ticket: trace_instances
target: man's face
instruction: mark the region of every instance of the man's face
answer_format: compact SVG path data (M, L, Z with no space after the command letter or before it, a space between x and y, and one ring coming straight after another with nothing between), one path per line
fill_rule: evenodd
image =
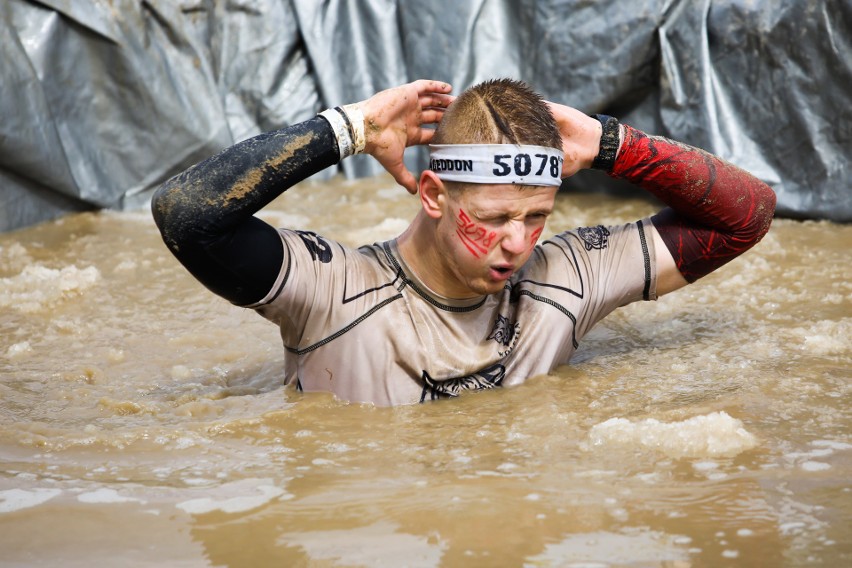
M526 263L553 208L557 187L523 187L510 185L478 185L454 194L448 194L438 226L438 243L443 249L442 259L448 278L443 291L449 297L461 298L500 292L511 276Z

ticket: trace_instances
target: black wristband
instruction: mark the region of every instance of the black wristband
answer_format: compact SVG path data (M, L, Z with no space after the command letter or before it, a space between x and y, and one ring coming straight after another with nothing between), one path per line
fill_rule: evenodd
M592 168L606 171L611 171L614 165L620 142L620 123L615 117L599 114L591 115L598 120L602 126L602 133L600 142L599 153L594 159L592 164Z

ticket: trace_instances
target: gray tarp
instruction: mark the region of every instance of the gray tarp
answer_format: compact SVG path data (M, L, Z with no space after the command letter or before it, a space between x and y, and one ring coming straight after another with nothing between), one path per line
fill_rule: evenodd
M777 190L781 215L851 221L849 174L852 155L852 0L503 0L433 1L369 0L1 0L0 17L0 230L7 230L85 208L134 208L145 204L160 181L235 141L304 119L329 106L360 100L381 89L424 76L449 81L458 90L489 77L508 76L526 80L548 98L591 112L606 112L647 131L668 135L712 151L755 173ZM342 164L346 175L361 176L380 172L369 158L357 157ZM580 178L577 185L606 183L606 177ZM412 168L422 163L422 153L411 152Z

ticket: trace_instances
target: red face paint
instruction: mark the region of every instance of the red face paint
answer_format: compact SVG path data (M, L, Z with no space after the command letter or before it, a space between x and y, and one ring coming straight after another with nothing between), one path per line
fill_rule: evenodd
M530 238L530 248L534 247L539 237L543 230L543 227L536 229L532 234Z
M487 253L496 239L496 233L492 231L488 232L485 228L473 222L470 218L464 211L460 209L457 221L457 234L467 249L477 258Z

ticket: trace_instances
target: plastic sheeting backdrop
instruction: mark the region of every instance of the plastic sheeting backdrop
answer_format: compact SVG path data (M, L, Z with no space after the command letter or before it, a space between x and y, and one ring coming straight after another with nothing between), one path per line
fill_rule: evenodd
M83 209L144 206L157 183L233 142L310 117L323 108L364 99L378 90L423 77L450 81L457 91L486 78L509 76L525 80L546 97L591 112L606 112L645 130L689 142L720 155L758 175L778 192L780 215L851 221L848 176L852 135L852 3L847 0L800 1L616 0L487 1L299 0L3 0L0 13L0 230L7 230ZM356 157L341 164L347 176L374 175L380 167L367 157ZM580 178L568 183L606 185L606 178ZM407 155L413 168L423 164L424 155L416 150Z

